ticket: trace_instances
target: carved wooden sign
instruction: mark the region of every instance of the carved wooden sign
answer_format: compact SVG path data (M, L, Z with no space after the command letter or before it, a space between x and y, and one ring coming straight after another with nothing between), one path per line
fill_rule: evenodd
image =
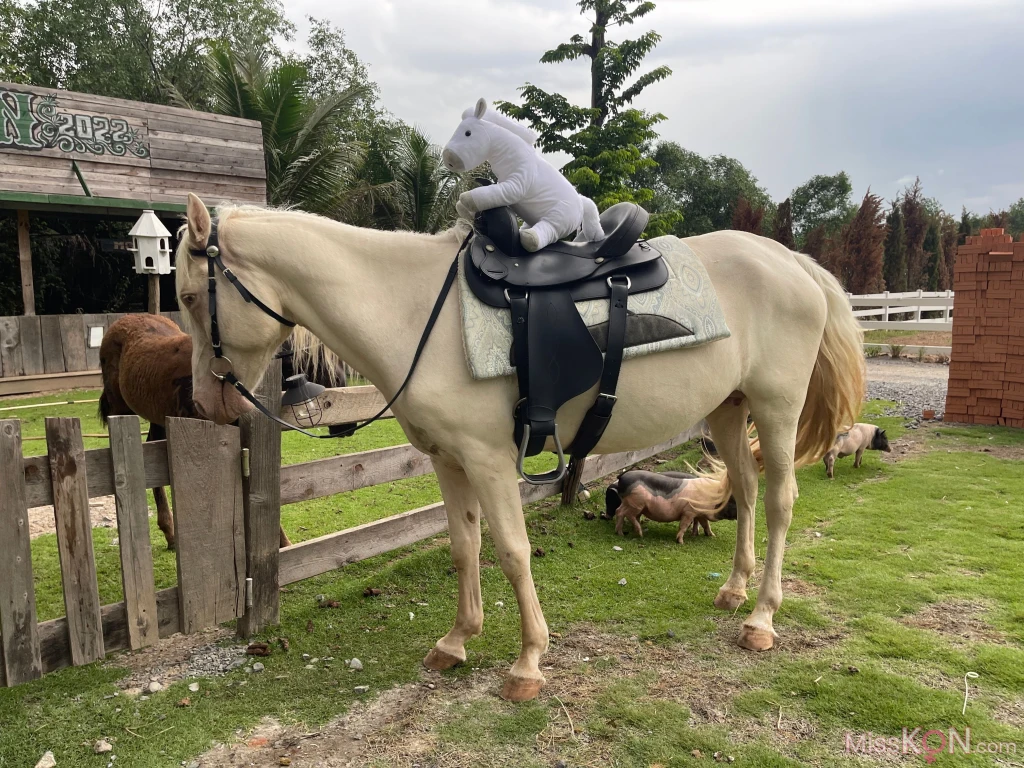
M178 210L191 191L212 202L266 203L266 175L261 126L255 121L179 108L17 84L0 83L0 206L13 207L19 202L62 205L79 204L70 198L95 198L94 203L115 199L165 210Z
M99 155L108 154L119 156L130 154L140 158L150 157L149 147L142 138L141 131L130 126L124 118L90 114L79 114L58 109L58 97L52 94L41 95L2 88L0 92L0 147L27 150L39 150L56 148L64 152Z

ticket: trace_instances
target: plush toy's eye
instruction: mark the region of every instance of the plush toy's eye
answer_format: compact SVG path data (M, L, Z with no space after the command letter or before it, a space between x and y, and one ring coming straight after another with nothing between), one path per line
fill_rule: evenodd
M467 136L467 137L471 136L471 132L472 131L468 130L465 132L465 136Z

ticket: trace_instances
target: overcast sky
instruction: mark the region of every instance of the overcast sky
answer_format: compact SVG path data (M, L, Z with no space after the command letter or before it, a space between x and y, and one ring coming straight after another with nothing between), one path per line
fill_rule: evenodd
M813 174L847 171L859 196L869 187L888 198L919 175L927 195L937 197L947 210L958 214L962 203L979 213L1006 206L1024 196L1024 8L1023 0L658 0L656 11L628 30L629 36L654 28L664 37L644 69L667 63L675 74L647 90L637 105L667 115L660 134L702 154L728 154L743 162L778 201ZM368 65L380 88L383 105L403 120L421 126L438 144L448 140L463 111L478 98L515 100L517 87L528 81L584 104L590 96L586 64L538 64L541 53L589 27L570 0L284 0L289 17L298 23L300 47L307 15L327 18L345 30L348 43Z

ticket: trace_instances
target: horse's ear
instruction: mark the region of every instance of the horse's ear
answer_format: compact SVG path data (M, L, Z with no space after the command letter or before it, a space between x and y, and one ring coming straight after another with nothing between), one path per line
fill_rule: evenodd
M478 100L476 105L474 114L477 119L483 119L484 116L487 110L487 103L485 99L482 98Z
M210 213L201 199L193 193L189 193L186 210L189 236L191 242L195 248L201 248L205 246L210 235L212 227Z

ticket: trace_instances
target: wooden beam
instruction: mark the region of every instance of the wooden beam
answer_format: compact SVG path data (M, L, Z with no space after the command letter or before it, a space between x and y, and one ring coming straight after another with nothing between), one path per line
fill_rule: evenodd
M151 275L148 276L148 313L153 314L160 314L160 275Z
M22 463L21 421L17 420L0 420L0 685L6 684L12 686L39 678L42 674L42 669L31 560L31 546Z
M320 397L322 412L322 419L317 426L324 426L368 420L377 414L388 402L375 386L328 388ZM290 407L281 408L280 418L293 426L302 426L295 420ZM391 417L389 410L385 416Z
M19 394L25 394L57 391L78 388L98 388L102 386L102 378L99 371L83 371L81 372L40 373L33 375L0 379L0 396ZM23 337L26 325L31 328L25 321L37 320L41 319L37 316L33 318L22 318L22 329ZM38 335L39 325L37 324L33 327ZM23 355L30 348L26 346L23 350ZM42 358L37 358L40 363ZM38 344L35 349L39 349Z
M30 234L29 215L27 210L18 209L18 238L23 304L23 314L28 316L35 315L34 284Z
M279 622L279 567L281 496L281 432L277 425L254 409L240 418L241 446L249 451L248 472L242 479L245 538L246 575L252 585L252 601L236 624L237 635L248 638ZM255 394L271 414L279 410L281 394L281 361L274 359Z
M281 467L281 505L309 500L366 487L432 473L433 467L428 456L409 444L339 456Z
M440 502L342 531L313 539L282 549L280 553L280 582L282 586L328 572L348 564L397 549L443 532L448 527L444 503ZM584 482L612 473L683 443L700 433L695 428L660 444L646 449L606 455L589 457L583 475ZM561 493L561 483L529 485L520 480L519 487L522 503L527 504Z

